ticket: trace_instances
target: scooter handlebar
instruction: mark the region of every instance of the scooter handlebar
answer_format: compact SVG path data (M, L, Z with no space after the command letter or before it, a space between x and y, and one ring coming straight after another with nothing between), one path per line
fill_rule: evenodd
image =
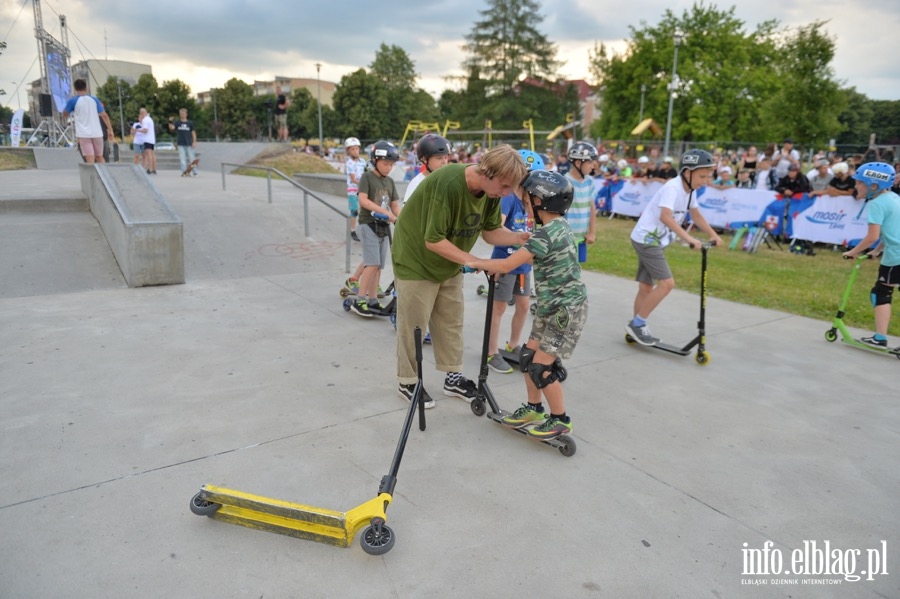
M710 240L712 241L708 241L701 244L701 248L704 249L709 249L709 248L717 245L717 242L714 240ZM691 249L695 249L696 248L696 244L692 244L690 245Z
M467 274L474 273L478 272L477 269L467 266L461 266L460 270L463 274Z

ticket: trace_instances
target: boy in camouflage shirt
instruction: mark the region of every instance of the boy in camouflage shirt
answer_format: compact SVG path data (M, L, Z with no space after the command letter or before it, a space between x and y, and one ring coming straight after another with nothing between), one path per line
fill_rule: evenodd
M520 356L520 369L525 375L528 401L513 413L503 418L503 423L514 428L529 427L526 434L537 439L550 439L572 432L571 418L566 414L562 386L559 381L560 358L570 358L586 322L588 307L586 288L579 278L581 272L573 233L564 216L573 201L573 187L565 177L555 172L531 171L522 184L525 208L542 227L516 252L503 259L479 259L468 262L465 266L493 273L506 273L527 262L532 262L537 298L537 308L532 330ZM545 413L541 397L548 399L550 414Z

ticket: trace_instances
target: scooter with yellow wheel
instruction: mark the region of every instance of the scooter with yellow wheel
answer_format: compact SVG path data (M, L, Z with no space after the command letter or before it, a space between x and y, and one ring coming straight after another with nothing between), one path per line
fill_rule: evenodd
M707 250L717 244L713 241L701 243L701 275L700 298L700 313L698 323L698 334L684 346L679 347L661 342L656 343L647 347L683 356L689 355L695 346L697 349L695 359L698 365L707 365L711 359L706 349L705 324L707 282ZM630 344L637 344L637 342L630 334L625 333L625 341Z
M470 403L471 411L477 416L483 416L487 414L488 419L500 425L505 429L528 435L527 427L519 428L511 428L502 423L502 419L511 413L500 409L487 383L488 372L489 340L493 311L494 286L489 274L488 278L487 293L487 304L480 369L479 374L477 395ZM560 435L559 437L548 439L534 439L539 442L557 449L563 456L570 457L576 453L576 442L570 435ZM462 270L465 273L472 273L477 271L465 266ZM560 367L562 362L557 361ZM486 411L489 406L491 411Z
M879 347L868 344L853 336L843 319L855 281L863 263L867 260L874 258L872 254L863 253L855 258L849 279L836 314L832 322L832 327L825 332L825 339L830 342L837 341L839 332L841 341L851 346L874 352L891 355L900 359L900 346L895 348Z
M419 429L424 431L426 426L423 400L424 390L422 379L422 330L417 327L414 332L418 378L388 474L382 477L377 496L346 512L342 512L258 496L230 489L205 484L190 500L190 511L195 514L247 527L341 547L349 547L358 531L365 529L360 537L360 546L369 555L383 555L392 549L396 539L393 530L386 525L386 509L392 500L400 464L415 415L418 410Z

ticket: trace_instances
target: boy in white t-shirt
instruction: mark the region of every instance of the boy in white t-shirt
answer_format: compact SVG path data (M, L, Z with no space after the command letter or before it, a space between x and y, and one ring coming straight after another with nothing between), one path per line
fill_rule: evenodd
M654 346L659 340L651 335L646 322L650 314L675 287L674 279L662 251L677 235L693 249L701 248L701 242L689 234L681 225L689 212L694 224L719 246L723 242L703 216L693 196L695 191L711 183L715 162L713 157L708 151L696 149L686 152L682 157L679 170L679 177L670 180L659 189L643 212L631 234L631 240L639 259L636 279L640 284L634 303L634 317L624 328L641 345Z

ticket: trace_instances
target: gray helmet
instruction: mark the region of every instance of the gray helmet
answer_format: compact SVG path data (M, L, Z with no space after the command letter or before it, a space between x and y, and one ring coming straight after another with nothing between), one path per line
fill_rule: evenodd
M708 151L700 149L693 149L684 153L681 158L679 171L688 170L692 171L696 169L714 167L716 162L713 157Z
M568 150L567 157L570 160L594 160L598 159L598 153L596 147L587 142L577 142Z
M448 141L443 137L434 133L430 133L423 136L417 143L416 149L417 157L420 161L424 161L433 156L440 156L449 155L450 151L450 146Z
M522 183L522 189L531 195L541 199L541 204L539 208L548 212L565 215L574 200L574 190L572 185L566 177L556 172L539 170L531 170Z

